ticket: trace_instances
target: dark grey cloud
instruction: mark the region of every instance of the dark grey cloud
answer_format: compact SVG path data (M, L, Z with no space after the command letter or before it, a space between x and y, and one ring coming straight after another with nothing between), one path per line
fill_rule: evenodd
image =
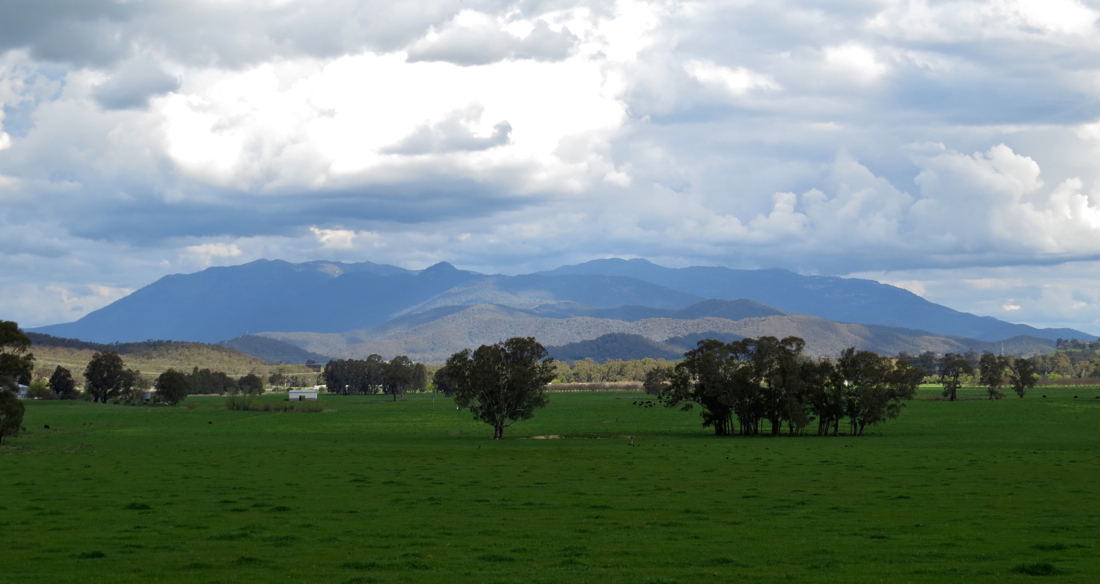
M29 49L34 57L45 60L70 62L80 64L99 64L112 62L128 54L133 35L126 32L126 24L142 11L142 4L96 0L7 0L0 3L0 50Z
M175 239L225 237L234 238L295 236L307 231L309 227L400 230L431 223L467 221L545 204L545 196L516 196L495 185L458 178L439 176L395 184L369 184L341 190L286 190L278 192L252 193L184 186L194 191L186 201L170 202L144 185L80 184L78 196L41 193L34 203L2 213L8 222L29 223L36 217L49 216L54 231L79 239L139 246L162 246ZM0 240L0 250L57 257L70 248L40 234L25 240L26 235L13 235ZM106 188L117 192L110 198L95 195Z
M177 90L180 85L180 79L165 72L154 59L139 57L123 63L111 74L109 80L97 87L92 95L105 109L126 109L147 107L150 97Z
M499 0L431 0L400 2L381 0L334 0L322 3L290 2L267 7L252 3L202 3L179 0L149 0L134 2L107 0L10 0L0 3L0 51L25 48L37 59L72 63L82 66L108 67L144 48L154 48L175 61L189 64L240 67L278 57L330 57L363 50L395 51L421 37L430 26L443 24L463 9L495 12L513 3Z

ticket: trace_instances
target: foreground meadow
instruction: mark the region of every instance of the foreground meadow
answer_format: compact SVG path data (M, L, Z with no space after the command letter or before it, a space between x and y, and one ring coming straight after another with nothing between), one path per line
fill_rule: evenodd
M491 431L444 398L418 394L395 404L383 396L322 397L325 413L227 412L222 398L190 397L182 407L135 407L69 402L29 402L25 420L29 433L0 447L0 582L533 582L666 583L725 582L1096 582L1100 577L1100 505L1094 492L1100 478L1100 401L1097 390L1043 388L1024 399L931 402L929 388L896 419L862 437L716 438L699 426L697 413L633 406L641 393L551 394L551 406L506 432L504 441L490 442ZM552 434L564 439L520 439Z

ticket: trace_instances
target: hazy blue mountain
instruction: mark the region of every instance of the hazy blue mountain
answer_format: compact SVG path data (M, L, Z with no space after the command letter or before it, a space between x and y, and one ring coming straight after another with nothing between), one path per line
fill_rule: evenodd
M32 329L42 333L99 342L122 342L155 339L213 342L266 331L334 333L373 327L402 315L409 316L450 305L472 305L506 299L501 304L524 307L566 301L605 309L631 302L663 308L682 308L699 301L698 297L632 278L595 275L539 276L490 276L457 269L444 262L418 272L370 263L348 264L329 262L292 263L262 260L238 266L210 268L194 274L168 276L74 322Z
M586 317L632 323L648 319L692 320L709 317L730 320L775 317L790 313L805 314L839 322L927 330L943 337L960 337L992 341L1019 336L1048 338L1091 338L1085 333L1068 329L1040 329L960 312L927 301L905 290L867 280L800 275L782 270L737 270L703 267L670 269L642 260L602 260L537 274L510 276L478 274L441 263L419 271L371 263L308 262L299 264L262 260L238 266L210 268L193 274L167 276L75 322L41 327L36 332L103 343L169 339L180 341L216 342L262 332L345 333L384 325L401 328L455 313L464 307L486 304L505 306L542 318L575 319Z
M1021 335L1051 339L1064 338L1094 338L1091 334L1071 329L1041 329L957 311L928 301L906 290L870 280L824 276L805 276L781 269L738 270L721 267L666 268L641 259L606 259L558 268L541 274L548 275L602 275L631 277L705 298L754 300L785 311L812 315L840 322L884 325L927 330L939 334L993 341Z
M37 328L37 332L101 342L165 339L212 342L269 330L335 332L379 324L414 301L421 301L481 275L457 270L445 263L417 272L373 264L341 264L330 262L311 262L303 264L261 260L238 266L210 268L194 274L168 276L72 323Z

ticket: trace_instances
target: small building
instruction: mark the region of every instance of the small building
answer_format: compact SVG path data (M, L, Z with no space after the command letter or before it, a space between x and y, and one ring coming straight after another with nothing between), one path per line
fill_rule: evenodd
M318 400L318 391L315 389L302 389L298 390L288 390L288 397L289 401L293 401Z

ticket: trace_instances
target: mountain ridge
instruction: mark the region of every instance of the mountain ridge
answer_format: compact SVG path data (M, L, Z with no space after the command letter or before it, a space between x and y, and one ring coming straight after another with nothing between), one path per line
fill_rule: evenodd
M1041 329L973 315L937 305L907 291L873 281L829 276L803 276L783 270L736 270L720 267L665 268L647 261L613 259L560 267L552 271L514 276L490 275L462 270L443 262L419 271L369 262L351 263L317 261L295 264L280 260L260 260L236 266L210 268L191 274L172 274L74 322L29 329L37 332L98 342L131 342L154 338L213 343L264 332L335 333L369 329L388 323L401 328L405 322L428 322L437 316L459 312L464 307L489 304L529 311L532 316L607 319L629 322L655 318L691 320L700 315L738 320L745 317L802 314L842 323L922 329L944 337L954 336L989 341L1020 336L1047 338L1091 338L1089 334L1069 329ZM738 303L723 306L729 314L711 314L698 303L709 300ZM698 313L676 313L694 306Z
M447 313L425 322L412 321L397 327L391 323L370 329L336 333L267 332L262 335L336 358L362 358L375 353L385 358L401 355L429 363L439 363L458 350L497 342L513 336L533 336L545 346L557 347L597 340L609 334L637 335L659 344L679 337L678 347L686 350L701 337L720 337L799 336L807 341L807 354L811 356L835 356L849 346L887 354L933 352L941 353L996 349L994 343L973 339L951 338L926 331L883 326L836 322L808 315L785 313L732 320L713 316L685 319L662 317L641 319L632 322L588 316L553 318L534 315L531 311L504 306L482 304ZM1034 336L1005 340L1011 353L1031 354L1052 351L1054 342ZM659 357L670 358L666 351Z

